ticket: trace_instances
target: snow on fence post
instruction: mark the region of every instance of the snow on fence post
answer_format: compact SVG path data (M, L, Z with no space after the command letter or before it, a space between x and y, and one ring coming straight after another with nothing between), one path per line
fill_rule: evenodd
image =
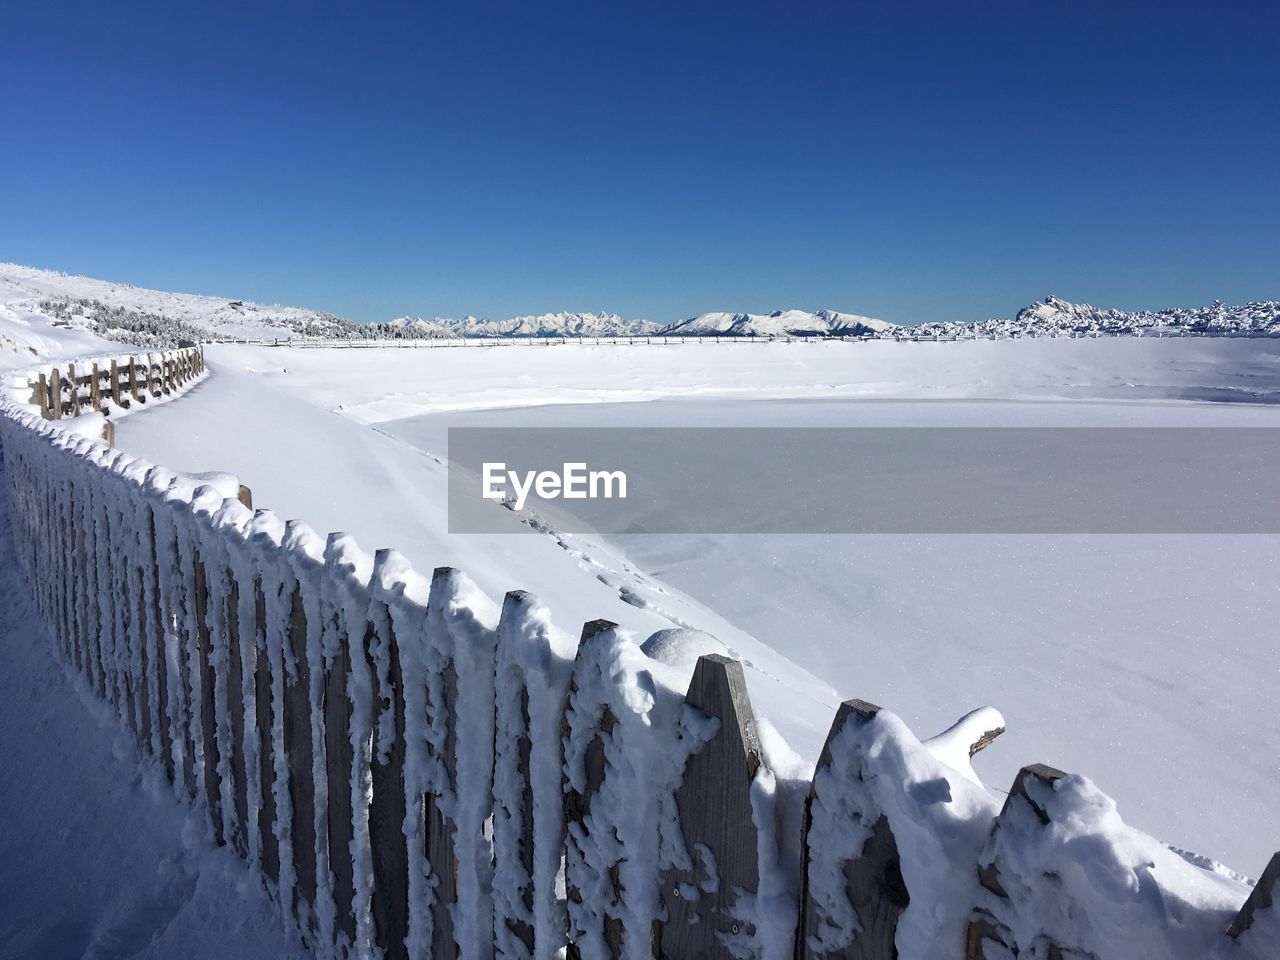
M408 960L406 940L409 934L410 858L406 833L406 714L403 670L393 611L413 601L405 596L407 586L400 572L409 566L394 550L381 549L375 555L369 610L370 632L365 652L372 664L373 696L375 711L370 778L371 796L368 818L372 881L371 911L375 945L382 950L385 960Z
M207 486L198 489L192 504L191 531L197 542L197 601L203 585L203 611L197 602L197 615L200 619L201 713L205 794L217 842L231 845L242 856L247 855L248 800L247 795L244 728L244 662L240 647L240 601L232 555L233 550L243 549L243 531L250 515L238 502Z
M638 959L653 957L661 908L658 886L662 870L689 861L678 833L674 796L686 757L714 734L715 722L685 705L683 694L669 687L670 671L646 656L626 632L610 621L599 620L585 624L574 664L563 728L566 823L565 864L569 921L569 957L575 960Z
M902 876L897 846L887 818L877 814L860 849L850 857L824 847L834 831L856 831L859 824L853 821L842 797L851 784L861 780L861 770L847 769L835 752L836 740L855 736L879 714L880 706L854 698L841 704L823 748L805 806L802 846L800 923L797 938L798 960L830 958L853 960L896 960L895 936L898 920L910 900Z
M253 643L254 679L253 688L255 743L258 764L250 775L257 788L254 792L257 813L251 849L256 846L258 864L268 883L268 888L278 893L283 883L281 838L276 834L277 794L284 789L278 782L279 747L283 743L281 730L282 650L284 629L279 613L280 605L276 578L267 576L264 570L271 568L265 557L274 554L279 545L280 527L274 516L265 511L257 511L247 530L247 538L251 551L250 584L254 614Z
M314 548L315 535L302 521L288 521L282 548L288 612L286 641L283 648L284 682L282 718L290 811L291 852L295 882L292 911L308 940L321 933L318 891L324 882L317 826L321 816L322 798L317 798L317 772L323 770L323 719L317 715L323 680L322 666L315 662L319 629L318 600L309 548Z
M1247 900L1228 926L1226 932L1234 940L1241 941L1251 936L1250 931L1257 929L1259 938L1270 935L1260 930L1264 916L1273 931L1280 930L1280 881L1280 852L1276 852L1271 859Z
M168 754L165 759L166 768L175 787L194 795L193 763L188 720L189 700L186 676L186 645L183 635L185 619L182 615L183 587L174 516L168 497L176 475L162 467L152 467L146 474L144 490L150 502L155 580L155 617L162 646L158 657L165 665L161 698L164 705L162 720L167 731Z
M486 826L492 812L495 646L499 610L462 572L444 566L433 571L416 678L406 673L407 689L423 689L426 749L421 768L426 836L426 855L435 885L430 897L432 956L439 960L459 955L480 960L492 954L493 916L490 892L493 870L493 853ZM412 723L407 736L414 741Z
M163 619L159 568L160 558L154 509L144 496L136 498L136 488L145 490L149 475L144 463L135 460L126 476L131 488L122 496L121 519L124 525L135 525L138 544L135 572L138 585L136 601L129 612L136 617L135 640L146 648L148 667L146 679L151 718L151 750L161 761L170 782L175 781L175 771L169 697L169 664Z
M322 654L325 669L324 714L328 793L327 798L328 857L333 876L333 897L336 913L334 933L343 952L358 942L370 943L370 852L368 837L368 792L373 732L372 672L365 652L370 634L368 589L373 569L372 560L346 534L330 533L325 546L324 566Z
M495 871L493 887L495 955L500 958L551 960L565 945L567 917L555 890L563 857L565 832L560 731L572 662L556 650L549 613L536 597L518 589L506 595L499 624L495 674L494 849Z
M997 854L986 862L979 862L978 877L984 893L981 903L975 906L966 937L966 960L997 960L1018 953L1017 940L1014 930L1018 923L1016 907L1011 900L1005 886L1011 878L1000 876L1003 865ZM1021 768L992 827L991 836L994 842L1007 822L1026 818L1029 813L1046 828L1051 822L1050 814L1033 797L1040 787L1051 789L1068 775L1057 769L1040 763ZM1050 943L1046 937L1040 948L1050 951L1048 955L1062 955L1063 945Z
M217 845L222 846L226 841L223 830L221 794L218 771L219 761L217 729L217 706L215 700L216 677L214 664L213 637L209 622L211 607L209 596L209 576L199 548L192 546L192 563L194 587L194 614L196 633L196 656L192 671L193 680L198 675L200 748L202 767L200 775L206 809Z
M624 935L622 921L609 912L621 904L622 896L616 864L611 863L602 871L590 871L592 834L589 824L592 802L604 784L606 763L606 739L612 735L617 723L608 703L575 703L579 696L579 663L596 643L596 638L613 633L619 625L611 621L599 619L584 624L569 690L563 729L565 762L566 880L570 931L569 960L591 960L622 957ZM596 897L604 897L608 903L594 902Z
M755 896L759 883L756 827L753 820L751 789L761 762L753 712L741 663L715 653L699 657L684 702L719 723L715 734L688 758L675 798L688 861L664 871L660 887L668 916L661 927L659 956L673 960L686 957L729 960L751 946L756 932L749 918L734 914L740 898Z

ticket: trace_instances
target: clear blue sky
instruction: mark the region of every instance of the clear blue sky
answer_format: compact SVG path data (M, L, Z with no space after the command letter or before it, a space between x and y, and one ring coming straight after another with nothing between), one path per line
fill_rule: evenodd
M0 258L153 287L314 306L365 321L405 314L502 316L559 309L602 310L666 321L708 311L830 307L902 321L998 317L1048 293L1118 307L1151 307L1280 297L1280 7L1272 2L827 4L657 3L67 3L10 3L0 17Z

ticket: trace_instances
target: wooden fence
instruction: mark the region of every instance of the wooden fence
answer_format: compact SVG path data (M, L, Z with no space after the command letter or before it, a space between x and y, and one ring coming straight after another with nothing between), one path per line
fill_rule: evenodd
M78 373L74 362L66 364L65 372L57 366L48 371L40 371L27 378L31 393L30 403L43 419L54 420L76 417L89 410L110 415L115 411L125 411L154 399L171 396L201 376L205 370L203 348L194 346L176 350L114 358L88 360L80 364L82 372ZM109 420L104 431L104 438L109 445L114 442L114 426Z
M410 349L467 348L479 349L513 347L534 348L567 345L666 345L713 346L737 343L755 344L788 343L820 344L834 342L948 342L982 340L1023 339L1171 338L1206 337L1274 339L1278 334L1256 331L1209 332L1188 330L1138 329L1134 331L1089 330L1067 331L1052 334L1020 333L901 334L887 338L873 334L855 335L771 335L749 336L719 335L652 335L576 337L500 337L324 338L307 337L246 339L242 338L218 338L211 342L278 347L349 349Z
M875 786L873 742L909 752L923 779L896 789L949 794L967 786L877 706L853 699L840 707L803 806L803 827L791 833L772 821L761 746L741 664L716 654L700 658L686 690L675 690L620 626L604 620L586 623L576 645L555 633L548 610L532 595L514 590L496 607L459 571L442 567L423 579L392 549L368 556L345 534L320 535L252 506L248 489L203 486L5 404L0 427L17 558L61 658L117 710L143 754L163 768L179 794L203 806L213 836L258 869L268 890L318 956L409 958L639 958L898 958L901 920L914 905L913 936L930 923L931 958L1077 957L1071 942L1028 944L1017 939L1041 905L1015 892L1005 862L980 863L982 840L937 838L937 862L903 864L901 844L917 829ZM1275 917L1280 855L1236 916L1216 918L1220 940L1246 944L1258 916ZM993 837L1028 810L1051 828L1031 782L1051 784L1065 775L1037 765L1022 770L1003 809L982 830ZM931 897L956 883L973 887L960 912ZM1001 731L970 727L971 755ZM119 368L113 366L111 396L121 400Z

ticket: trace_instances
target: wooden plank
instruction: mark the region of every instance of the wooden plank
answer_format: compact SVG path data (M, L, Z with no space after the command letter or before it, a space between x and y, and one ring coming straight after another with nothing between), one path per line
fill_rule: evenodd
M128 362L130 396L134 403L140 402L137 364L137 358L131 355Z
M329 860L334 882L333 891L336 914L336 931L345 934L349 942L354 943L356 932L354 872L351 847L354 838L351 796L351 779L354 756L351 743L352 706L347 693L348 681L351 670L349 639L340 612L335 610L330 627L338 632L338 653L327 663L324 681L325 757L328 787L327 818Z
M120 386L119 365L117 359L111 359L110 367L109 395L113 406L120 406Z
M63 407L61 394L62 388L62 382L58 368L54 367L51 374L50 391L50 402L52 419L61 419L63 414L62 406Z
M238 490L237 498L246 508L253 509L253 503L252 492L248 486L240 484Z
M275 771L274 729L277 721L273 699L272 669L266 641L267 621L265 598L260 578L255 576L254 581L256 620L255 636L256 664L254 681L255 699L255 719L258 736L259 774L258 814L257 823L260 868L272 885L278 885L280 877L280 850L274 827L276 808L274 789Z
M1280 895L1280 852L1276 852L1271 859L1247 900L1237 915L1227 927L1227 935L1237 940L1249 930L1262 913L1269 911L1273 914L1280 910L1276 900Z
M1000 874L1001 865L998 861L978 868L979 883L996 898L994 911L981 906L975 907L966 935L966 960L995 960L1017 954L1015 937L1010 926L1012 907ZM1051 786L1067 775L1061 771L1043 764L1032 764L1020 770L992 827L993 836L1001 829L1003 821L1012 816L1021 816L1023 809L1028 807L1037 819L1046 826L1051 822L1047 812L1032 799L1027 787L1034 783ZM1049 956L1061 956L1059 945L1045 943Z
M826 795L824 770L831 770L844 779L860 777L859 771L833 768L832 743L849 728L857 729L873 720L881 708L868 702L854 699L841 704L823 748L805 806L802 837L801 891L801 913L796 955L799 960L892 960L897 957L895 938L898 920L909 902L895 840L886 818L882 816L872 825L871 834L857 857L843 863L844 894L855 912L860 930L842 947L827 949L812 936L831 920L823 906L809 892L816 878L810 834L814 818L814 802Z
M172 720L168 695L168 678L169 666L166 650L159 583L158 550L154 512L150 506L144 506L147 520L147 539L151 550L146 555L142 576L146 579L147 593L151 599L150 610L140 608L139 615L141 621L148 622L155 630L151 637L157 685L157 716L156 720L163 766L170 782L176 782L171 724ZM140 603L145 603L145 599L140 597Z
M459 955L454 935L452 907L457 903L457 859L454 839L456 824L445 816L437 796L429 792L423 799L423 813L426 832L426 855L436 882L432 907L432 955L435 960L448 960ZM443 703L433 706L428 698L428 709L439 709L448 718L445 742L437 760L444 764L449 784L456 784L456 725L457 673L453 661L449 659L443 670Z
M285 750L288 762L289 780L288 787L292 805L293 860L297 884L295 910L304 902L314 906L317 887L314 780L313 775L313 745L310 696L310 667L307 655L307 620L300 587L295 584L292 594L288 641L294 667L292 672L286 669L283 717Z
M96 412L101 412L101 396L98 364L95 362L92 366L92 371L90 375L90 398L92 409Z
M216 842L220 846L227 842L224 836L219 771L219 750L217 734L216 681L212 657L212 637L208 621L208 573L198 550L193 550L194 596L194 612L196 624L198 663L192 667L199 679L199 710L202 754L202 779L204 787L204 798Z
M44 419L51 419L49 388L49 383L46 374L40 373L38 379L38 383L36 389L36 396L40 411L40 416Z
M520 866L519 884L513 889L494 890L495 927L498 932L497 953L502 956L503 934L504 928L521 943L527 955L532 956L535 944L535 929L524 917L533 915L534 906L534 803L530 766L532 750L530 735L529 698L522 672L514 705L506 699L513 696L510 677L503 674L503 651L500 647L497 712L499 719L498 738L508 737L500 718L514 712L518 720L513 751L509 740L500 740L495 751L495 816L503 810L509 820L504 831L495 831L495 857L499 862L515 860ZM524 609L531 600L526 592L517 590L506 593L499 630L500 645L508 629L507 624L519 624L525 616ZM519 901L523 913L503 911L504 897ZM500 783L515 784L519 794L512 796L499 795ZM507 847L507 838L513 826L515 830L513 847Z
M69 391L69 408L71 417L75 417L79 416L80 411L78 379L75 370L75 364L69 363L67 369L67 380Z
M754 928L733 915L733 908L743 891L754 894L758 888L757 833L753 820L750 790L761 761L753 714L741 663L717 654L700 656L686 696L686 704L720 721L715 736L687 760L682 782L675 795L685 846L691 860L690 868L665 871L660 887L669 917L660 927L660 957L669 958L699 957L708 960L731 960L736 955L727 945L729 938L754 935Z
M564 774L565 806L565 818L569 845L575 844L573 837L574 831L589 835L587 820L591 811L592 801L603 785L606 766L604 737L613 733L617 720L606 706L601 714L596 733L586 750L583 790L577 790ZM581 904L586 896L603 897L613 903L620 902L623 893L617 871L613 869L609 876L608 889L585 891L578 888L571 877L566 876L566 893L571 902ZM622 957L624 933L622 921L609 915L604 921L603 937L609 957L618 960ZM599 619L585 623L580 638L580 646L602 632L616 628L617 624L609 620ZM568 960L584 960L577 943L569 943L567 950ZM566 712L563 734L564 740L568 740L570 733ZM576 681L571 681L570 700L577 689Z
M225 611L227 668L226 687L231 746L230 769L234 814L230 844L242 858L248 858L248 795L245 751L244 661L239 616L239 583L235 576L227 571L228 588Z
M139 738L145 753L155 756L156 728L155 706L152 699L155 667L151 637L145 617L147 588L146 577L146 559L149 555L150 544L145 540L145 533L138 531L131 552L140 562L132 566L121 564L116 575L126 586L117 602L116 630L131 637L139 652L139 668L138 689L140 705L140 723ZM123 536L134 537L134 532L126 529Z
M385 604L379 601L371 603L371 626L365 641L365 651L374 679L374 692L378 713L375 718L371 800L369 810L369 829L373 860L373 884L372 911L377 946L382 949L386 960L407 960L408 953L405 941L408 934L409 892L407 843L403 830L406 815L405 766L405 707L402 669L397 641ZM373 644L378 644L387 666L386 674L380 677ZM376 718L390 712L390 724L379 723ZM379 551L378 558L385 558L387 551Z

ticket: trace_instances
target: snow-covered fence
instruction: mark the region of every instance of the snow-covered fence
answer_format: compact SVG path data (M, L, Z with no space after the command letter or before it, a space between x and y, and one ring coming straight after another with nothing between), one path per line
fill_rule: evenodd
M370 556L343 533L322 538L303 523L252 510L236 478L177 476L5 401L0 428L17 559L63 660L121 715L140 748L208 818L210 834L257 868L279 907L320 957L506 960L686 958L935 958L1088 957L1250 958L1273 957L1280 939L1280 859L1254 888L1196 865L1121 823L1111 803L1087 781L1040 766L1024 769L1001 811L973 775L968 760L1003 728L999 713L977 710L941 736L922 743L890 712L854 699L840 707L811 781L786 771L775 736L756 721L739 663L711 653L682 668L651 658L619 624L594 620L576 637L562 633L537 597L514 590L498 608L462 572L442 567L426 579L392 549Z
M98 414L102 435L109 444L114 442L114 418L152 403L179 395L200 379L205 373L203 349L197 345L169 351L116 357L93 358L18 375L10 396L15 403L46 420L76 418L84 414Z

